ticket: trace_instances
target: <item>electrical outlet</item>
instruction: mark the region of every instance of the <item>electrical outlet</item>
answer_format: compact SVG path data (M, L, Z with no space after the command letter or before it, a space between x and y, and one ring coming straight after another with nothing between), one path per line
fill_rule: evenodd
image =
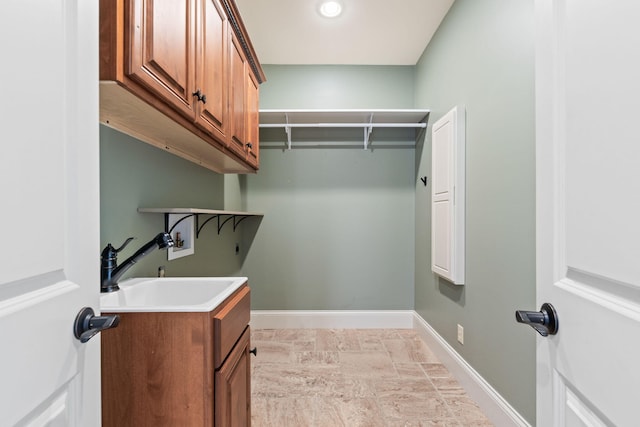
M460 344L464 344L464 330L462 325L458 324L457 327L457 339Z

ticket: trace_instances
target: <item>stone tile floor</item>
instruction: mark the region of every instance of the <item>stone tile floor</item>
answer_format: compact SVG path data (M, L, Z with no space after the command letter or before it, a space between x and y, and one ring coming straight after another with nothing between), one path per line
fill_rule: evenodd
M252 359L252 427L322 427L345 426L351 427L402 426L492 426L490 422L475 403L413 330L360 330L298 329L266 330L252 330L252 347L258 347L258 356Z

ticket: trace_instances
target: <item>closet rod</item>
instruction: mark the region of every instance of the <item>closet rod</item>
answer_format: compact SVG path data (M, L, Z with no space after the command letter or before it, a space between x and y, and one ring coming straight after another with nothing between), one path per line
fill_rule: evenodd
M427 128L427 123L294 123L263 123L258 126L264 128L311 128L315 127L340 128L370 128L374 127L385 128Z

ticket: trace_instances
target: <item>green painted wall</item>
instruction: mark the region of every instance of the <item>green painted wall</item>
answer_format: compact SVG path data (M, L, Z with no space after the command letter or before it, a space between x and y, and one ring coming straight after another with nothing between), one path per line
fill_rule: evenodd
M129 236L137 238L119 254L119 261L124 260L142 245L164 229L164 214L137 213L137 207L193 207L217 209L224 208L225 199L236 200L237 196L230 195L225 198L225 184L223 176L208 170L107 127L101 126L100 131L101 221L101 248L111 242L116 248ZM243 235L226 226L219 235L213 222L207 225L195 243L195 254L167 262L166 251L156 250L125 273L122 280L131 277L155 276L160 265L165 265L167 276L233 276L239 273L245 254L243 250L236 256L235 243L241 241ZM228 194L235 190L230 187Z
M370 109L413 108L413 89L414 67L406 66L353 66L331 65L322 66L294 65L264 65L267 80L260 88L260 109L289 108L287 109Z
M357 148L292 149L261 149L261 168L257 176L246 176L246 200L249 211L264 212L265 216L250 248L243 271L251 279L253 309L413 309L414 242L413 238L415 161L413 149L386 148L365 151ZM413 108L413 67L303 66L264 66L268 81L261 88L261 108Z
M453 286L435 276L430 269L430 192L419 186L416 190L416 267L415 306L418 313L431 325L504 397L531 423L535 425L535 332L514 322L515 309L535 307L535 206L534 183L535 178L534 129L534 18L532 1L494 0L456 0L416 68L416 107L432 109L431 123L457 104L465 104L467 113L466 242L466 286ZM419 176L431 175L430 141L428 136L424 147L418 151ZM464 326L465 344L460 346L456 339L457 323Z

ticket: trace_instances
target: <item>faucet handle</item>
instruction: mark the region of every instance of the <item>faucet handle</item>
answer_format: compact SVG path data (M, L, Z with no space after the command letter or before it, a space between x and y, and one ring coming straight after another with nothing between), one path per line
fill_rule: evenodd
M106 263L111 268L116 268L116 262L117 254L127 246L134 238L130 236L117 250L109 243L103 250L101 254L101 259L103 263L103 269ZM113 263L113 265L110 264Z
M128 237L130 238L126 239L124 243L117 249L115 249L115 252L118 253L124 249L133 239L134 241L134 237Z

